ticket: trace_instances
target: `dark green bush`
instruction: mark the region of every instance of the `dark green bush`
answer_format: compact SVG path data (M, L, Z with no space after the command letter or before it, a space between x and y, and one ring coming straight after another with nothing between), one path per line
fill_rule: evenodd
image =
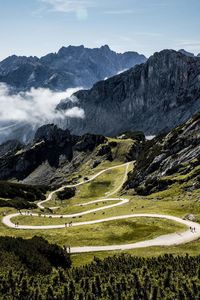
M47 192L48 188L49 187L43 186L35 186L23 184L14 183L6 181L0 181L0 198L13 199L20 197L21 198L28 201L32 201L41 200L45 199L45 193Z
M57 197L61 200L69 199L75 196L76 190L75 188L65 188L61 191L57 192Z
M29 273L37 273L48 274L52 271L52 267L56 267L69 268L71 265L70 257L62 248L55 244L49 244L46 240L41 237L33 237L32 239L26 240L20 238L4 237L0 237L0 253L2 259L8 253L18 258L22 265L27 269Z

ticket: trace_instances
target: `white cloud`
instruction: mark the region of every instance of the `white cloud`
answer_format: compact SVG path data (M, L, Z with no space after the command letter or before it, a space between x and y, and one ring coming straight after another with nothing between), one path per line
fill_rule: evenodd
M75 118L81 118L83 119L85 117L84 110L78 107L72 107L74 108L67 109L64 113L64 114L66 117Z
M56 106L59 104L62 99L70 98L70 101L75 102L78 100L70 96L75 92L81 88L69 89L63 92L55 92L48 89L41 88L37 89L32 88L30 91L25 92L21 92L17 94L11 94L9 88L4 84L0 84L0 118L1 124L5 124L22 123L24 122L33 125L42 125L50 122L54 122L68 118L84 118L84 110L76 106L65 111L60 111L56 110Z
M49 6L50 6L53 11L61 12L65 13L74 12L79 20L83 20L87 19L88 15L88 8L93 7L94 5L94 1L90 0L39 0Z

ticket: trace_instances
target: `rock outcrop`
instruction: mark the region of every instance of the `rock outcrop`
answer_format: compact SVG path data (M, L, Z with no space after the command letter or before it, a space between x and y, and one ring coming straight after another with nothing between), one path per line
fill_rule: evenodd
M32 143L22 147L20 149L13 152L9 152L0 159L0 179L3 180L14 178L21 180L25 178L39 166L47 161L50 166L56 168L59 166L60 160L60 156L63 155L69 162L72 158L73 153L72 146L73 148L72 140L71 136L68 130L64 131L51 124L39 128L35 135L35 139Z
M41 126L36 132L33 142L26 145L21 144L15 140L6 142L0 146L0 180L5 180L16 179L21 182L30 184L45 185L59 184L66 180L66 176L69 175L79 167L83 161L89 157L93 152L97 152L94 156L94 159L98 158L98 150L95 150L102 144L106 145L107 139L103 136L91 134L87 134L83 136L72 136L68 130L63 130L52 124ZM109 158L105 156L99 160L99 163Z
M91 134L85 134L79 139L74 148L74 149L78 151L83 151L85 152L89 151L93 151L97 146L106 142L108 140L103 136Z
M190 57L194 57L195 56L194 53L189 52L184 49L180 49L179 52L185 55Z
M129 174L129 178L125 185L126 189L135 189L139 194L146 195L150 194L154 192L166 189L169 186L175 183L184 184L184 188L189 191L196 189L200 189L200 112L184 124L174 129L169 133L167 135L159 136L152 140L145 143L142 150L139 155L134 171Z

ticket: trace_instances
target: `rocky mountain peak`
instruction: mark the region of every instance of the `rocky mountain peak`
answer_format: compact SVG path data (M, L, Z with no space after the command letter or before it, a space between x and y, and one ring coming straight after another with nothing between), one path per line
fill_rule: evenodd
M179 52L185 55L190 57L194 57L195 56L194 53L189 52L184 49L180 49Z
M67 47L61 47L57 54L57 55L62 57L65 56L70 55L74 55L74 54L76 55L85 49L83 45L77 46L73 46L71 45Z
M100 47L102 48L99 48L105 51L112 51L108 45L107 44Z
M58 144L61 142L71 139L71 136L69 130L62 130L62 129L57 127L57 125L52 124L49 124L39 127L35 134L34 141L39 141L44 140L44 141L53 143L54 142Z

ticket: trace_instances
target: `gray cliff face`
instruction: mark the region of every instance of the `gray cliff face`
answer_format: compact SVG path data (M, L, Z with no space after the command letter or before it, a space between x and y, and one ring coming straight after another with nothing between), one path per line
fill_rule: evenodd
M78 105L85 110L85 119L81 120L71 120L65 125L75 133L81 134L86 132L97 133L107 135L114 135L127 130L141 130L147 135L154 135L161 131L165 132L186 121L194 114L200 110L200 62L199 58L186 56L179 52L171 50L164 50L150 57L146 63L137 66L119 75L113 77L105 81L98 82L89 90L81 90L75 94L79 101ZM62 101L57 109L65 109L74 105L68 101Z
M146 61L146 57L135 52L127 52L123 54L119 54L113 51L106 45L95 49L89 49L82 46L74 47L76 46L63 47L56 53L49 54L41 58L33 57L20 57L13 55L0 62L0 82L6 83L20 91L30 89L32 86L36 88L41 87L49 88L55 90L64 90L70 87L90 87L97 81L102 80L106 77L110 77L125 69L129 68Z
M139 194L146 195L165 189L175 183L183 186L185 190L190 191L194 189L200 189L200 113L199 113L184 124L174 129L166 135L157 137L151 141L145 142L143 149L140 153L136 163L135 169L130 174L125 186L128 189L135 189Z

